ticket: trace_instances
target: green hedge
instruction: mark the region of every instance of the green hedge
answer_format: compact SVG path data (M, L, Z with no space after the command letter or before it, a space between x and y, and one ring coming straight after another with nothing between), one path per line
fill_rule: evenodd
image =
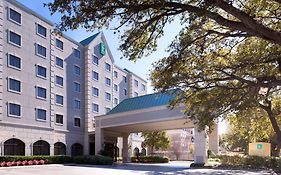
M155 156L137 156L139 157L134 156L136 157L131 157L131 162L136 163L167 163L169 162L169 158L165 157Z
M85 164L102 165L112 165L113 163L113 159L110 157L99 155L95 155L97 156L78 156L73 158L73 162L79 164Z
M277 169L281 169L281 160L280 158L270 157L249 156L241 157L243 156L232 156L221 155L215 157L221 160L222 166L249 166L253 168L268 168Z
M0 162L4 162L22 161L27 160L25 161L34 160L47 160L47 163L52 164L62 164L69 163L88 164L109 165L110 165L113 163L113 159L109 157L98 155L94 155L96 156L79 156L75 157L63 156L0 156Z

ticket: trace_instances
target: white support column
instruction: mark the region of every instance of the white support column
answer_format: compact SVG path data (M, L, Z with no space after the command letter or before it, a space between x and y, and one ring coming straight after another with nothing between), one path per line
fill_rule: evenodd
M122 138L123 142L123 147L122 151L123 163L131 162L130 161L129 156L128 141L129 134L128 133L124 133L122 134L123 140Z
M209 136L209 149L215 153L216 154L220 153L219 152L219 139L218 128L218 124L215 124L213 127L213 129Z
M195 139L194 137L195 146L194 161L195 163L202 164L206 162L207 158L207 150L206 135L205 131L198 132L198 127L195 126L194 132L196 133L194 133Z
M104 132L102 128L98 127L96 127L95 130L95 155L96 155L103 149L104 143Z

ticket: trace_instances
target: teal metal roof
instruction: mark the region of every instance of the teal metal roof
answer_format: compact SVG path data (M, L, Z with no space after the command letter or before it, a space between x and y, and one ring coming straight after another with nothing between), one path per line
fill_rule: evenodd
M100 32L97 33L85 39L80 42L83 46L86 46L92 42L100 33Z
M125 112L130 111L143 109L160 106L167 105L175 98L175 93L173 93L170 91L171 92L164 93L160 93L150 94L142 96L135 97L133 98L129 98L124 100L114 108L106 114L113 114Z

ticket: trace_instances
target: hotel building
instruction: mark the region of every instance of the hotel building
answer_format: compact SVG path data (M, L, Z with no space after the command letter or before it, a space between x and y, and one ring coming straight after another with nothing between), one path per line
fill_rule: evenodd
M147 91L147 82L143 79L127 69L123 69L114 64L114 59L104 35L102 32L93 35L80 42L62 34L57 33L52 22L14 0L0 0L0 7L0 155L86 155L95 153L94 141L95 127L94 117L105 114L126 98L144 95ZM117 139L110 144L116 145Z

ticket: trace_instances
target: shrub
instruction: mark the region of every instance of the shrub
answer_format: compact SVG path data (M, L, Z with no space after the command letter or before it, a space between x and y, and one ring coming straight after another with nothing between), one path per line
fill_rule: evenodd
M113 159L110 157L100 155L97 155L93 156L77 156L73 158L73 162L79 164L86 164L103 165L112 165L113 163Z
M212 150L208 150L207 153L208 158L211 158L216 156L216 155Z
M106 165L112 165L113 163L113 159L109 157L98 155L94 156L79 156L75 157L63 156L4 156L0 157L0 167L10 166L33 165L41 165L49 163L52 164L59 164L70 163L87 164Z
M137 156L139 157L133 156L135 157L131 157L131 162L138 163L138 162L141 163L167 163L169 162L169 158L165 157L155 156Z
M221 155L215 157L221 160L219 161L221 162L223 166L245 166L255 168L268 168L277 169L281 169L281 159L279 158L273 157L269 157L251 156L244 156L246 157L238 156L234 156Z

